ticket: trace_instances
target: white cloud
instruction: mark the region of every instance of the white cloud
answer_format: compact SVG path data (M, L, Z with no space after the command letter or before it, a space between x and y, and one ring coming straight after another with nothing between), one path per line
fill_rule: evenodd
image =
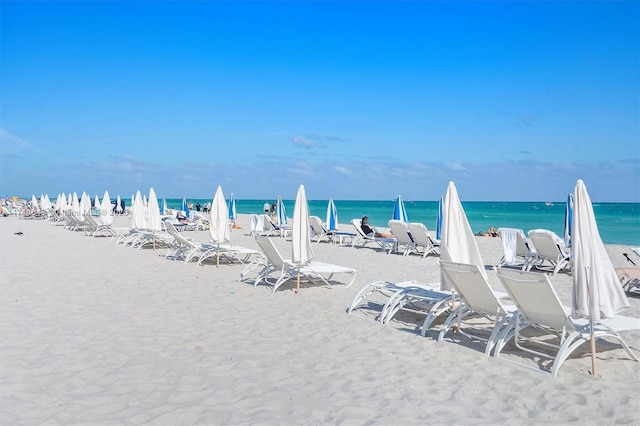
M335 166L334 165L333 170L340 174L345 175L351 175L351 173L352 173L350 169L344 166Z
M41 152L34 145L18 136L12 134L5 130L0 128L0 155L4 157L18 156L25 152Z
M299 146L306 148L312 148L316 146L315 141L310 138L302 136L295 136L291 139L294 145Z
M452 162L450 163L445 163L446 166L450 169L454 171L465 171L468 169L463 164L456 162Z

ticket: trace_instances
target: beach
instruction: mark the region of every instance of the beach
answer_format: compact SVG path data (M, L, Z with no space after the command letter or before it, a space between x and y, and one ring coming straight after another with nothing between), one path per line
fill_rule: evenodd
M500 359L484 357L483 346L462 337L436 342L434 335L420 336L422 317L403 313L384 326L374 321L380 308L375 304L347 315L346 311L356 293L366 284L378 280L436 282L441 278L436 257L388 255L375 249L314 243L315 259L358 269L357 279L349 289L338 283L331 288L304 282L296 295L293 280L273 294L271 288L238 281L243 265L187 264L165 258L166 249L134 249L113 243L109 238L92 238L45 221L0 217L0 233L3 243L0 266L3 307L1 311L0 424L331 424L350 425L373 424L640 424L636 398L640 385L640 363L632 361L617 343L598 343L597 374L592 377L588 345L566 361L556 378L544 373L532 362L528 369L509 360L527 361L511 355ZM499 238L476 237L485 265L497 265L503 253ZM231 239L233 245L258 248L249 231L249 215L240 215ZM551 279L564 305L571 305L571 276L561 273ZM622 254L630 249L623 245L606 245L614 266L629 266ZM640 331L624 332L623 337L637 354L640 349ZM640 317L640 297L631 296L624 315ZM290 257L289 243L283 238L272 239L284 257ZM184 231L185 236L207 243L207 231ZM114 226L130 226L129 217L116 217ZM499 289L497 275L489 270L489 283Z

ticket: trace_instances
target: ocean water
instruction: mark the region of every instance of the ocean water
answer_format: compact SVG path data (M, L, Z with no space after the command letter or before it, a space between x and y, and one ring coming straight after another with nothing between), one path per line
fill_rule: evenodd
M557 202L550 205L540 202L462 202L473 232L487 231L491 227L507 227L520 228L526 231L539 228L552 230L562 237L564 233L565 202ZM601 236L605 243L640 246L640 203L594 203L593 207ZM393 212L394 201L334 200L338 213L340 223L348 223L353 219L367 215L371 224L381 227L387 227ZM405 201L405 205L410 221L424 223L430 230L435 231L438 205L437 201ZM275 203L275 200L236 200L236 211L243 214L262 213L265 201ZM310 213L325 220L328 200L309 200ZM285 209L289 217L293 215L294 200L284 200ZM179 209L182 199L167 199L167 207ZM188 199L189 203L204 205L210 199Z

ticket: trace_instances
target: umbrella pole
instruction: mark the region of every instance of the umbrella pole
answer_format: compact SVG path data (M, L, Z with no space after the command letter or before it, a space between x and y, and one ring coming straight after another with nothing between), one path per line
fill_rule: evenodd
M591 340L590 344L591 348L591 357L592 371L592 375L595 376L596 374L596 360L595 355L596 351L595 342L595 334L593 329L594 325L592 321L591 326Z
M216 256L216 267L219 268L220 253L219 244L218 245Z
M297 278L296 291L296 295L299 291L300 285L300 264L297 273Z
M587 265L586 269L587 285L589 306L590 326L590 344L591 356L592 372L592 376L596 375L595 365L596 361L596 348L595 344L594 321L594 311L595 307L593 305L593 289L591 285L588 280L589 274L589 268Z
M455 300L455 296L452 294L452 302L451 304L452 312L455 312L456 306ZM452 327L452 331L453 333L457 333L457 326L454 321L454 323Z

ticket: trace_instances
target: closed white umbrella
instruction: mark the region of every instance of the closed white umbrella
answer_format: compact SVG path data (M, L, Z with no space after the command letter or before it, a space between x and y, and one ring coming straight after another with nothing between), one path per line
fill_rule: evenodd
M218 186L214 195L210 215L211 220L210 227L210 238L212 242L218 244L218 246L223 243L228 242L230 238L229 221L229 213L221 186ZM216 265L219 266L219 249L217 255Z
M45 210L52 210L53 208L53 206L48 195L49 194L44 194L44 207L42 204L41 207Z
M147 229L154 232L158 232L162 230L162 222L159 207L158 200L155 192L152 186L149 192L149 197L147 203Z
M76 192L74 192L72 197L70 197L71 201L71 213L79 220L81 219L80 210L80 203Z
M311 244L310 235L309 210L306 196L304 186L300 185L297 194L294 209L292 231L292 262L298 265L299 268L311 261L314 256ZM299 290L300 284L300 272L298 271L297 279L296 294Z
M441 253L440 257L442 260L477 265L482 273L486 277L484 266L476 241L461 203L454 183L450 181L445 196L443 206L442 235L441 242ZM442 273L441 278L441 290L451 290L451 285Z
M574 268L573 275L573 308L572 317L577 318L588 318L592 324L591 340L592 372L595 376L595 337L593 333L593 324L601 319L614 317L619 310L629 307L629 303L600 236L591 201L583 181L578 179L575 187L573 205L572 247Z
M132 217L132 228L142 230L147 228L146 217L146 210L142 198L140 191L138 190L135 197L135 201L133 202Z
M112 210L110 198L109 194L107 190L105 190L102 201L99 207L100 209L100 220L103 225L111 225L113 222Z
M149 196L146 208L147 214L147 229L153 232L153 248L155 251L155 233L162 231L162 222L158 202L157 197L152 186L149 192Z
M119 194L118 193L116 200L116 205L115 209L116 213L123 213L123 210L121 206L121 198Z
M95 195L93 204L93 208L96 209L101 209L101 203L98 196L99 195Z
M66 197L64 193L60 194L59 194L56 200L56 207L59 212L63 212L63 211L67 210L67 204Z
M36 197L35 194L32 194L31 203L32 209L35 211L39 210L40 207Z
M90 214L91 212L91 201L89 195L85 192L83 192L83 193L80 200L80 218L83 222L84 220L84 215L86 214Z

